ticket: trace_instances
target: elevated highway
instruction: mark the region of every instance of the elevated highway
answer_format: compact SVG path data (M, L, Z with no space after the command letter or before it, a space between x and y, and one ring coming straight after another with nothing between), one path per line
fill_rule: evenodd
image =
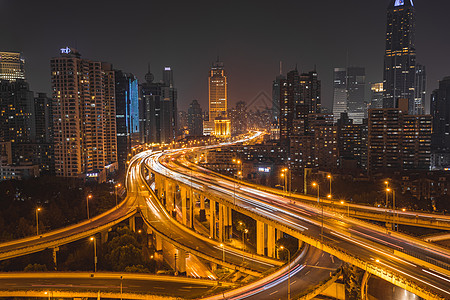
M183 157L188 151L178 152L169 154L155 154L146 161L149 166L157 176L161 176L166 180L175 181L186 188L190 188L235 210L251 216L256 220L270 225L300 239L305 242L336 256L342 260L353 264L396 285L406 289L424 298L431 299L445 299L450 297L449 283L450 279L449 264L450 254L446 249L442 249L433 245L420 243L408 236L390 232L378 227L327 210L323 210L319 207L292 201L281 196L251 187L240 185L236 187L234 181L215 176L212 172L201 170L195 165L186 165L186 161ZM175 163L176 160L184 161L185 165L181 166Z
M209 280L180 277L122 273L66 273L62 272L50 273L0 273L0 295L3 297L25 297L58 298L62 297L73 298L101 298L124 299L174 299L199 298L206 294L219 293L228 289L235 287L235 284L226 282L220 282Z

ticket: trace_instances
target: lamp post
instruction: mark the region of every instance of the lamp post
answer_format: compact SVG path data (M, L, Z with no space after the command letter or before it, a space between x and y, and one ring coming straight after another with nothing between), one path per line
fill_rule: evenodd
M314 182L312 184L313 187L317 187L317 200L318 202L321 206L321 212L322 218L321 223L321 239L323 239L324 220L324 215L323 204L320 200L320 187L318 183Z
M41 210L41 208L37 208L36 211L36 225L37 235L39 235L39 223L38 214Z
M328 198L331 198L332 192L332 178L331 174L328 174L327 177L329 180L329 193L330 197Z
M94 272L97 272L97 256L96 243L96 239L95 237L91 237L90 240L94 242Z
M119 183L115 185L115 193L116 207L118 203L118 196L117 194L118 188L122 185Z
M349 203L347 203L347 206L348 210L347 208L348 216L349 218ZM339 203L343 204L346 202L342 201Z
M287 248L283 246L280 246L281 251L282 250L286 250L288 253L288 300L290 300L290 261L291 257L290 250Z
M87 219L89 219L89 200L92 199L92 195L90 194L86 197L87 209Z

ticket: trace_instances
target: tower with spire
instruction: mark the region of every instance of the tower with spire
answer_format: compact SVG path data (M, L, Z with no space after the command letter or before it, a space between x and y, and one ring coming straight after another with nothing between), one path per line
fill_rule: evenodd
M384 93L383 108L398 108L399 100L408 101L408 114L423 114L425 97L423 94L425 90L424 84L425 68L416 63L415 26L415 8L412 0L391 0L387 12L386 43L384 65Z

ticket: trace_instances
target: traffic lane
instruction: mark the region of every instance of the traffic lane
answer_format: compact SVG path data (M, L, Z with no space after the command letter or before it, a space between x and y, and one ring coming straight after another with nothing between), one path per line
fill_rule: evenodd
M170 239L186 246L191 249L196 250L219 260L223 260L223 249L213 244L189 234L186 229L182 228L170 218L161 206L160 202L151 197L146 200L148 200L149 208L146 212L148 220L153 228ZM268 269L276 267L277 266L246 256L243 260L243 254L236 252L229 248L225 248L225 261L237 265L246 267L258 272L264 272Z
M63 228L57 229L52 232L43 234L38 237L28 237L24 239L14 241L10 241L0 245L0 253L21 249L51 242L69 236L93 229L112 222L122 217L132 210L134 209L135 197L127 197L124 202L120 203L118 207L116 207L105 213L100 217L94 217L90 220L86 220L76 224ZM132 173L137 174L135 169L139 166L140 160L136 160L136 165L130 168Z
M430 276L428 273L425 277L427 278L427 281L424 283L419 284L423 286L423 284L424 284L428 286L428 288L431 288L437 292L438 294L447 293L447 289L434 285L429 281L433 281L434 281L434 277L431 277L431 280L430 280ZM392 270L395 270L397 272L403 273L401 274L412 279L415 281L419 280L420 282L420 279L414 276L415 277L411 277L410 272L409 274L407 270L405 271L399 270L396 268ZM262 199L266 202L268 201L266 199ZM269 202L271 203L274 201L270 200ZM371 249L373 252L373 246L372 248L368 248ZM365 258L366 259L371 257L369 256ZM367 245L364 245L364 247L367 247ZM353 240L352 243L355 243ZM439 283L442 284L442 281ZM317 210L316 208L316 212L317 214ZM359 255L359 252L355 252L358 253Z
M287 286L289 280L291 298L294 298L309 288L317 285L317 283L326 280L330 278L330 272L333 273L342 265L342 262L335 258L331 258L331 256L316 248L311 246L306 255L303 263L292 267L290 274L284 274L281 276L264 285L258 287L240 296L233 298L233 300L244 299L250 300L269 299L288 299L288 290Z
M0 278L0 296L2 291L33 290L42 290L43 292L56 291L110 292L120 292L121 286L121 279L97 279L96 277L87 279L67 278L53 278L49 279L33 278L28 278L22 279L16 278L12 279ZM122 279L122 289L123 293L137 293L154 294L164 296L173 296L185 298L187 294L191 297L200 297L210 291L222 291L226 289L221 287L199 284L194 281L190 282L181 282L153 280Z
M391 269L402 274L402 275L407 277L414 282L419 281L418 285L423 286L427 286L427 288L430 288L439 294L444 295L448 294L448 289L446 289L446 284L442 280L438 282L435 279L436 276L425 273L422 269L418 272L422 274L419 277L410 274L415 274L416 270L411 271L411 269L407 270L409 266L404 267L406 262L402 260L403 265L391 266ZM370 247L364 256L361 256L361 246L353 245L359 241L352 241L352 245L347 242L343 242L341 246L344 245L346 246L342 248L349 250L350 253L358 253L358 256L370 261L369 259L374 260L378 259L375 257L382 257L381 264L384 264L392 259L392 256L388 256L389 254L378 253L374 255L374 247L367 245L363 245L365 248ZM316 225L315 231L315 235L320 237L320 232ZM278 217L286 218L285 213ZM293 223L297 220L293 219L292 218L291 223ZM375 249L381 251L387 251L384 249ZM253 206L249 208L254 209Z
M84 221L75 225L70 226L66 229L63 228L55 230L56 233L49 232L48 234L41 235L32 239L26 238L26 241L17 240L14 244L9 243L5 246L0 246L0 253L16 250L48 243L93 229L104 225L112 222L122 217L134 209L131 203L135 202L133 197L127 198L127 202L122 204L117 208L112 209L112 211L101 217L90 221Z

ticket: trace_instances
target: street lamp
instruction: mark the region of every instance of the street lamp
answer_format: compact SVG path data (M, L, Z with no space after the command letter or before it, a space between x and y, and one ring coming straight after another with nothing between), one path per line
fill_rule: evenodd
M87 219L89 219L89 200L92 199L92 195L90 194L89 194L86 199L87 207Z
M224 244L221 243L220 246L222 249L223 254L222 257L223 262L225 262L225 257Z
M116 207L118 203L118 201L117 196L118 198L117 193L117 189L122 185L119 183L115 185L115 193Z
M41 208L37 208L36 211L36 221L37 235L39 235L39 225L38 214L41 210Z
M321 226L321 239L323 239L324 220L324 215L323 204L320 200L320 187L318 183L314 182L312 184L313 187L317 187L317 200L318 202L321 206L322 223Z
M347 208L348 216L349 218L349 203L347 203L347 206L348 210ZM340 202L341 204L345 204L345 202L343 201Z
M392 191L393 197L393 202L392 209L393 207L392 216L393 220L392 225L394 228L393 230L397 229L396 228L395 219L397 218L398 220L398 213L395 212L395 190L390 188L387 188L386 190L386 194ZM386 205L387 207L387 202ZM387 213L387 208L386 211ZM398 227L397 230L398 232Z
M289 249L283 246L280 246L281 251L282 250L286 250L288 253L288 300L290 300L290 266L291 254Z
M96 245L96 241L95 237L91 237L90 240L94 242L94 272L97 272L97 254Z
M329 193L330 197L328 198L331 198L332 192L332 178L331 174L328 174L327 177L329 180Z

